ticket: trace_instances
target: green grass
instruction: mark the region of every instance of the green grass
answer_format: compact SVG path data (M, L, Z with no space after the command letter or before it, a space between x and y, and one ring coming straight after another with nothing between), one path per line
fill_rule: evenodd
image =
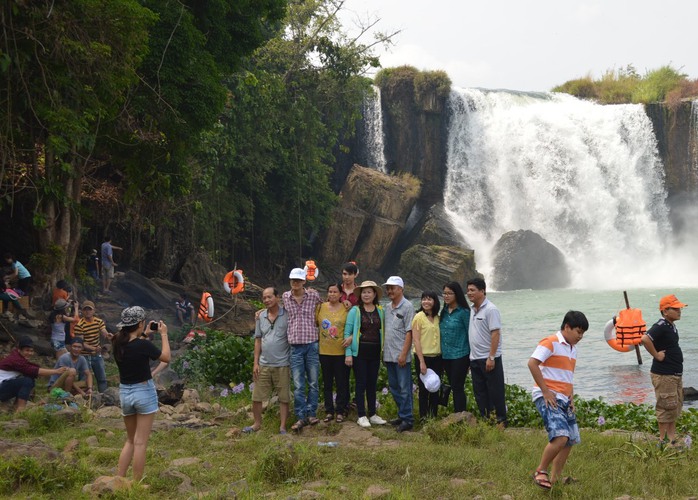
M530 479L547 437L541 428L512 428L504 430L482 423L472 427L460 423L444 428L439 419L417 427L415 432L399 435L389 426L370 430L379 445L363 446L342 439L340 424L305 429L302 435L278 436L278 408L272 407L265 414L261 432L234 438L225 437L230 428L251 423L243 414L214 427L196 430L183 428L153 432L149 446L144 483L150 488L137 487L115 498L188 498L200 492L204 498L227 498L235 491L240 498L285 498L299 494L308 482L323 481L313 488L325 497L362 498L370 485L389 488L394 499L429 498L499 498L506 494L518 499L541 498L541 492ZM553 498L614 498L624 495L646 498L686 498L698 491L698 463L695 451L659 447L655 439L638 434L610 432L588 427L582 429L582 443L573 449L565 473L579 480L571 485L557 486L549 495ZM81 424L57 425L52 416L45 417L40 408L27 413L30 430L5 433L4 438L27 442L39 438L59 451L74 437L81 443L76 452L60 460L46 463L28 458L11 459L0 457L0 495L9 498L84 498L81 487L101 475L113 475L125 434L120 419L103 420L87 416ZM200 463L177 468L191 479L194 491L186 493L178 491L179 481L164 475L174 459L198 456ZM202 396L232 410L249 404L249 393L214 399L213 392L202 389ZM395 409L389 402L390 396L380 396L384 403L379 411L385 418L394 417ZM513 411L523 400L525 393L510 390ZM341 441L337 448L318 447L318 441ZM603 403L598 402L578 411L593 412ZM84 440L97 435L98 446L88 446ZM627 419L644 419L646 415L629 413ZM10 420L11 415L3 415L0 420ZM341 426L355 426L350 421ZM610 411L608 405L600 410Z

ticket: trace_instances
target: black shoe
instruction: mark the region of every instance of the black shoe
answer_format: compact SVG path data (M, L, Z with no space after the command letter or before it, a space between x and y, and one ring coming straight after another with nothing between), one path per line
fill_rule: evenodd
M401 418L397 418L389 421L390 425L395 426L399 426L403 422Z
M402 421L398 426L396 430L400 433L413 429L413 424L406 421Z

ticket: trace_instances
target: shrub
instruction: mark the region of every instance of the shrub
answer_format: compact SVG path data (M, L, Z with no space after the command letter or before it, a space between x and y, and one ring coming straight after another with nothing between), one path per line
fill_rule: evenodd
M655 70L648 72L646 76L639 82L632 95L632 102L641 103L659 102L663 101L668 92L680 86L681 82L686 79L686 75L680 73L668 65Z
M197 381L209 384L249 383L252 379L252 373L254 358L254 339L250 337L241 337L221 331L209 331L206 337L197 337L190 345L190 349L182 356L178 358L174 365L176 371Z
M568 81L552 89L553 92L565 93L584 99L593 99L597 98L596 87L590 76Z

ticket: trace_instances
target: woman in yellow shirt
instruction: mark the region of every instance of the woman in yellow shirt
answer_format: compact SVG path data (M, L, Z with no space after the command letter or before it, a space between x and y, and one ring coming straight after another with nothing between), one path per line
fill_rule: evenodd
M423 291L421 298L421 306L414 318L412 324L412 329L414 352L417 358L415 367L418 383L418 395L420 419L436 417L438 412L439 394L428 392L418 375L426 373L429 367L441 378L443 371L438 313L440 309L440 303L437 293L432 291Z
M349 380L350 368L345 365L345 348L344 331L348 311L340 301L341 294L339 285L333 283L328 286L327 293L328 300L319 305L316 314L316 321L319 328L319 354L323 380L324 403L326 414L324 421L328 422L336 418L337 422L342 422L348 414L349 392ZM336 404L333 400L333 389L336 385Z

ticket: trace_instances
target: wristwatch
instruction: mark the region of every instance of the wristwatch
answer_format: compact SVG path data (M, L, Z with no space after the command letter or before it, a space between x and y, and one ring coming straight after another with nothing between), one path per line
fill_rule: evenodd
M488 359L491 361L495 361L495 357L493 356L488 356Z

